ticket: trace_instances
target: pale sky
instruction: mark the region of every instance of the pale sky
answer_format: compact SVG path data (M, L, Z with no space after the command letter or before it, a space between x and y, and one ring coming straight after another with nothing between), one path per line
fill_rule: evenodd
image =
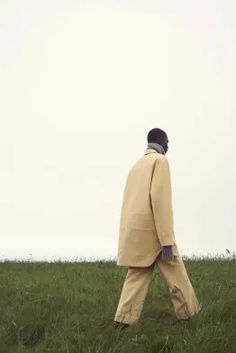
M175 235L181 255L222 254L236 249L236 169L234 152L236 148L235 100L236 78L236 44L235 5L234 1L192 0L123 1L23 0L0 1L0 118L0 223L1 245L0 258L45 260L104 259L116 259L119 233L119 221L123 190L128 171L135 161L145 153L147 132L154 127L165 129L170 141L167 156L170 166L172 182Z

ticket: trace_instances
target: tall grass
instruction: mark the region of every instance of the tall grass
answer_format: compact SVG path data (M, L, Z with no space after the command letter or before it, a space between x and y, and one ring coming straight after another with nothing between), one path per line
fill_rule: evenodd
M201 312L189 321L179 321L175 316L170 299L167 285L157 268L155 269L140 319L126 330L114 329L113 323L114 317L127 269L115 265L115 260L76 261L72 262L60 261L51 262L6 260L0 262L0 353L27 353L31 352L44 353L154 353L236 353L236 254L229 251L226 255L214 256L190 257L182 256L190 278L202 308Z

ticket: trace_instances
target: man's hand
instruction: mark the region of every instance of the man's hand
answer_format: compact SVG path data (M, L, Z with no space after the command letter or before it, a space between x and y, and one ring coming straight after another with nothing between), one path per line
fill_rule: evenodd
M162 246L162 260L165 261L172 261L173 259L172 245L167 245L169 246Z

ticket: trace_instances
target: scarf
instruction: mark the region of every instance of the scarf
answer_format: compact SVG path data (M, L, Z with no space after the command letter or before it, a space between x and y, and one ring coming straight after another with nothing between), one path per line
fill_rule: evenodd
M155 149L158 153L160 153L164 155L166 153L164 149L160 144L154 142L150 142L147 144L147 148L151 148Z

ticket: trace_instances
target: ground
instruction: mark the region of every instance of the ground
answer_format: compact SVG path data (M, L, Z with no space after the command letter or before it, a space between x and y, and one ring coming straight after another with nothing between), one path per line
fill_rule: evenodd
M190 278L202 308L201 312L189 321L180 321L175 317L166 283L156 267L149 290L146 297L142 314L138 322L126 329L121 330L114 328L113 321L120 294L127 269L116 266L113 261L81 262L74 263L64 262L45 263L35 262L15 262L5 261L0 263L0 353L135 353L236 353L236 259L212 258L191 259L183 257Z

